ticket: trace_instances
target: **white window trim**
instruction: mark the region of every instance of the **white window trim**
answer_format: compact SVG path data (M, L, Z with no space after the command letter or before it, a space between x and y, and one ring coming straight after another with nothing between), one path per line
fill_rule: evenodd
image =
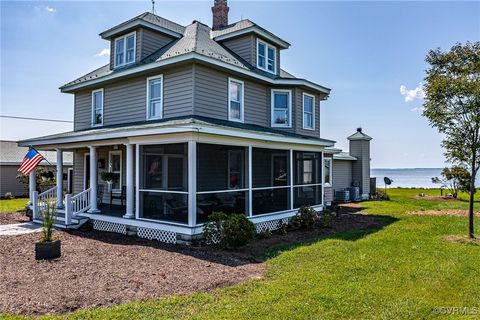
M282 89L272 89L271 92L271 127L288 128L292 128L292 90ZM288 104L288 124L285 125L281 124L275 124L274 119L274 94L278 92L283 93L288 93L289 95Z
M115 38L114 43L113 57L114 65L115 68L118 67L127 65L132 64L136 62L136 31L130 33L117 38ZM134 60L131 62L126 63L126 57L127 47L126 38L132 35L133 35L134 37L134 45L133 49L134 53ZM122 64L117 64L116 57L117 42L122 39L124 39L124 63Z
M331 187L333 184L333 159L331 158L324 158L323 163L323 182L326 187ZM328 161L330 162L329 171L329 173L330 181L328 182L325 181L325 162Z
M257 68L273 74L277 74L277 49L276 47L265 42L257 38L256 48L256 52ZM259 64L259 58L258 60L259 52L259 45L260 43L264 45L265 45L266 49L265 56L265 67L261 67ZM269 47L273 49L274 51L274 70L272 71L268 69L268 49Z
M164 99L163 101L164 93L164 87L163 74L155 76L149 77L146 80L147 91L146 96L146 119L149 120L155 120L162 119L163 117L163 111ZM157 117L150 117L150 84L149 84L151 80L158 80L156 79L161 79L161 83L160 102L161 100L159 116Z
M96 127L103 126L104 120L104 90L102 87L101 89L93 90L91 93L91 125L92 127ZM102 93L102 106L101 110L102 118L102 122L98 124L95 123L95 100L94 102L95 93L97 93L100 92Z
M108 168L108 172L113 172L112 169L112 155L119 155L120 157L120 162L119 181L119 189L113 189L111 183L109 183L109 187L110 191L118 193L119 192L121 192L122 185L123 181L122 177L123 173L123 158L122 151L120 150L116 150L112 151L109 151L109 157Z
M315 96L307 93L303 93L302 96L302 108L303 112L302 113L302 117L303 129L308 130L315 130L315 121L316 123L315 114L315 107L316 109L315 102ZM312 104L313 102L312 109L312 127L310 127L306 126L305 121L305 97L309 97L313 99Z
M228 117L229 121L241 122L242 124L244 121L244 83L243 81L228 77ZM230 102L231 102L230 97L230 91L232 82L235 82L241 84L241 88L240 107L240 119L233 118L231 115L231 111Z

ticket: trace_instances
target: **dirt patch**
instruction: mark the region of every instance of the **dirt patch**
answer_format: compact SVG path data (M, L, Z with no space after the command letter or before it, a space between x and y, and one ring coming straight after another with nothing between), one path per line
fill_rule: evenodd
M134 300L211 290L217 288L236 284L250 278L261 277L264 271L264 264L260 262L268 249L276 245L311 238L316 236L355 229L375 228L381 225L372 217L361 215L348 215L335 220L332 228L307 231L293 231L284 236L274 235L268 239L257 240L235 252L228 251L213 247L190 247L179 245L169 245L134 237L88 230L56 233L62 242L62 257L51 262L43 261L39 262L34 260L34 244L40 235L36 234L2 237L0 243L0 312L35 315L44 314L60 314L91 307L114 305Z
M466 236L452 235L451 235L444 238L448 241L453 243L469 245L478 246L480 246L480 239L476 238L477 239L471 239Z
M0 212L0 225L13 224L21 223L30 221L30 219L26 214L25 212Z
M440 201L457 201L459 200L451 196L433 196L425 195L423 196L417 195L412 198L417 199L423 200Z
M450 209L448 210L431 210L417 211L413 211L407 212L407 214L420 215L445 216L443 215L464 216L468 216L468 210L462 210ZM480 216L480 212L475 212L475 216Z

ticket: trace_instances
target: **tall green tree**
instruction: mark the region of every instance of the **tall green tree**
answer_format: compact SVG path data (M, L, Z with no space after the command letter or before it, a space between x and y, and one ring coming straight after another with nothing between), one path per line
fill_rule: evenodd
M470 174L469 225L468 232L470 238L474 238L474 204L475 178L480 166L480 42L468 42L464 44L455 44L448 52L444 52L439 49L431 50L426 57L426 61L429 65L426 74L424 89L425 93L424 109L423 114L428 120L430 125L438 129L444 136L442 143L447 161L468 168Z

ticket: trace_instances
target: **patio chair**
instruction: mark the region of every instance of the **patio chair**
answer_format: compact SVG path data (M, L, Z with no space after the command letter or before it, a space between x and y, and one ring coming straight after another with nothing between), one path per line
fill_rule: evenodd
M110 207L112 207L112 203L113 199L118 199L121 201L121 205L122 207L124 206L124 202L126 199L126 186L122 186L121 190L122 191L118 194L112 192L114 191L110 190Z

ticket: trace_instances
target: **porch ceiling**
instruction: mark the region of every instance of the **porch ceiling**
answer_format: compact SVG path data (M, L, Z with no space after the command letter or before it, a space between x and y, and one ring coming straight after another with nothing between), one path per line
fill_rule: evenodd
M222 120L196 116L165 119L125 125L113 126L109 126L79 131L74 131L51 135L25 140L19 141L17 145L21 146L52 147L60 145L69 145L72 147L77 144L86 142L95 143L104 140L106 144L117 143L129 143L132 138L164 134L193 133L198 134L203 133L238 138L307 145L323 147L330 147L334 145L335 141L319 138L314 138L261 126L248 124L238 123Z

